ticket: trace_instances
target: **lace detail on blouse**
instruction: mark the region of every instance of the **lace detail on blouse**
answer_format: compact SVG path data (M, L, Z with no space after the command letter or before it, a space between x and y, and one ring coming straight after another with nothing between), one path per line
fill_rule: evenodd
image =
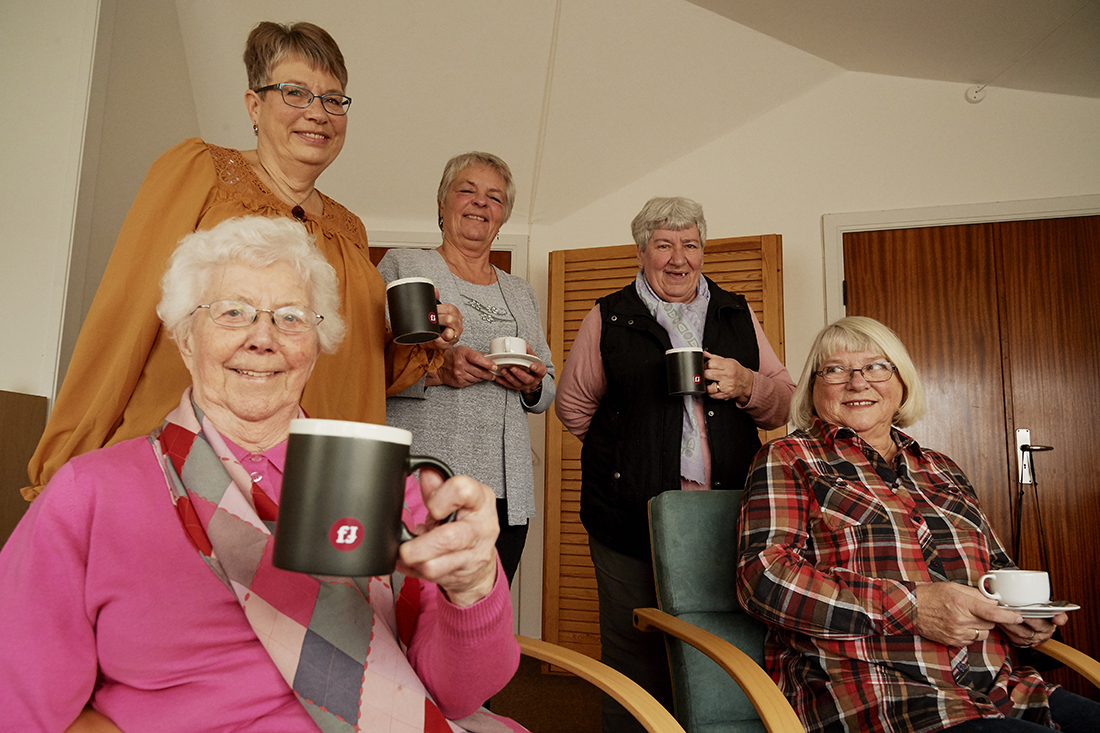
M282 201L262 183L255 171L240 151L207 144L214 166L218 183L215 193L216 200L237 200L251 208L259 215L291 217L291 205ZM360 248L367 249L365 230L360 219L345 207L318 190L318 195L323 202L324 212L319 218L309 213L306 220L318 223L320 227L311 227L327 238L339 236L353 242Z

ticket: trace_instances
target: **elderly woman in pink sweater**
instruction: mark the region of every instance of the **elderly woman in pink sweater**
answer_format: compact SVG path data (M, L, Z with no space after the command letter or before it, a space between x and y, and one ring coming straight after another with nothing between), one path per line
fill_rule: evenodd
M497 530L494 492L468 477L442 478L424 471L422 488L411 480L406 490L407 520L430 529L402 546L397 574L374 578L335 578L282 571L271 566L271 527L277 513L290 419L302 416L297 403L321 352L334 352L343 334L335 274L302 225L287 219L237 218L185 237L170 262L158 311L193 379L177 407L154 433L76 457L63 467L32 506L0 554L0 704L5 730L63 731L72 723L156 731L477 730L503 724L475 710L509 680L518 663L509 595L494 547ZM440 526L434 520L454 512L457 520Z

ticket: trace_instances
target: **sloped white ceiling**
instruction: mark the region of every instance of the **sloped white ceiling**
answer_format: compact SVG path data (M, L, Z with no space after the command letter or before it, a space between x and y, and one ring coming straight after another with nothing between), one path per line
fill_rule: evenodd
M1007 59L1070 16L1095 11L1095 1L1059 0L1019 0L1009 6L1026 6L1030 15L1008 13L1000 0L698 0L470 0L461 3L432 0L321 0L305 5L298 0L176 0L202 136L218 144L246 148L255 145L243 103L246 80L240 56L247 33L260 20L315 22L330 31L342 47L351 74L347 92L353 99L347 142L339 159L322 178L319 187L358 213L372 230L422 230L435 219L434 194L443 165L452 154L477 149L494 152L509 162L519 187L515 212L505 230L525 233L530 224L551 224L848 70L979 83L1003 69ZM974 37L957 30L960 23L976 25L999 18L990 32ZM932 17L954 9L950 24ZM889 23L873 9L888 8Z
M527 223L552 223L650 171L705 144L842 71L836 66L681 0L473 0L457 3L421 0L316 2L304 13L302 3L279 0L177 0L202 136L228 146L253 147L254 141L243 103L246 81L240 57L248 31L259 20L310 20L329 30L341 45L350 73L348 93L353 99L347 144L336 163L321 179L321 188L361 215L372 229L404 229L434 219L434 193L445 160L457 153L478 148L496 153L510 163L519 189L512 225L525 231Z
M689 0L694 4L853 71L926 79L1100 98L1100 3L1096 0L793 0Z

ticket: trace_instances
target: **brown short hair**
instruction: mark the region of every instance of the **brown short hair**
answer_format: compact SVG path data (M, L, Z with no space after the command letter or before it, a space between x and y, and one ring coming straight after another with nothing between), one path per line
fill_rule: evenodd
M271 72L277 64L291 56L297 56L314 67L328 73L339 81L342 90L346 90L348 77L344 59L339 47L329 33L315 24L304 22L285 24L263 21L253 28L248 37L243 57L248 77L249 89L256 90L271 83Z

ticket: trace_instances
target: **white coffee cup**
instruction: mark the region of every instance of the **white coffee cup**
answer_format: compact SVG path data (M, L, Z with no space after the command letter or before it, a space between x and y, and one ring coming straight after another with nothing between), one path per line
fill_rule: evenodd
M997 601L1003 606L1025 606L1049 602L1051 592L1048 572L1007 568L992 571L980 577L977 588L987 597Z
M527 355L527 345L524 339L517 337L507 336L492 339L490 345L490 354L510 354Z

